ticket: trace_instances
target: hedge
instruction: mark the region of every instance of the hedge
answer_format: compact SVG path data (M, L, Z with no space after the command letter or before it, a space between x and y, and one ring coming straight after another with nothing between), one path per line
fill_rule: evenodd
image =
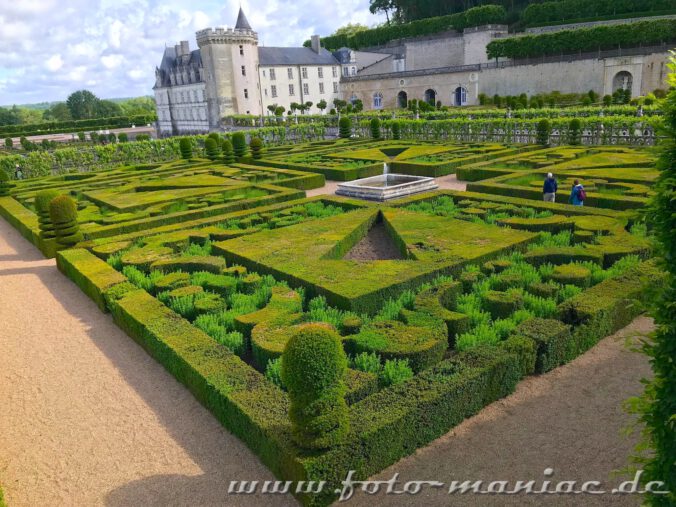
M57 122L49 122L33 124L15 125L0 126L0 136L5 137L15 137L22 136L41 135L51 133L74 132L86 130L97 130L115 128L126 128L135 125L143 126L155 122L157 118L155 114L148 115L126 116Z
M536 353L536 359L534 371L539 374L549 371L565 363L570 359L568 349L571 338L570 326L565 324L558 320L552 319L533 318L519 324L513 332L513 336L524 337L530 339L535 343Z
M672 0L631 0L565 0L561 1L548 1L540 3L530 3L521 14L521 20L525 26L544 25L556 22L566 21L571 22L577 20L589 18L596 19L600 17L624 14L624 17L642 17L651 15L651 10L653 15L661 14L666 11L672 11L676 9L676 2Z
M661 19L652 21L644 21L627 24L600 26L533 35L506 38L492 41L487 46L487 54L489 59L504 57L513 59L538 57L549 55L601 50L642 45L652 45L676 41L676 19Z
M342 47L357 49L385 44L393 40L428 35L453 29L461 32L466 28L490 24L500 24L506 21L506 10L500 5L486 5L472 8L460 13L423 19L403 24L394 24L362 31L350 36L342 35L325 37L321 38L322 45L329 50L336 50ZM309 46L311 41L306 41L304 45Z

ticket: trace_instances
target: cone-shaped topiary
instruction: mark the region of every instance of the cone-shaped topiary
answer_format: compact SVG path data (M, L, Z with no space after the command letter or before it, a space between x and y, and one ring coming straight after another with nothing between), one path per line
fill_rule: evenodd
M38 220L40 231L40 238L44 239L53 239L56 235L50 214L50 202L61 194L56 190L52 189L48 189L37 192L35 199L35 208L38 216Z
M182 159L191 159L193 155L192 144L189 138L182 138L179 142L179 147Z
M8 175L4 170L0 169L0 196L5 196L9 195L10 190L15 186L12 184Z
M348 409L345 400L345 388L343 381L347 368L347 360L339 337L335 331L325 325L319 324L309 324L301 327L289 340L282 356L281 377L288 390L291 403L289 414L292 424L292 434L295 442L303 448L312 449L323 449L332 447L343 442L349 431Z
M52 200L49 205L50 213L50 217L55 229L56 237L57 249L64 249L75 245L83 239L82 233L80 232L77 220L77 206L73 199L66 195L60 195Z
M243 157L247 154L247 150L246 137L243 132L235 132L232 136L232 142L234 150L235 157L239 159Z
M396 121L392 123L392 138L395 140L400 140L401 138L401 127L400 122Z
M375 118L371 119L370 124L371 135L373 139L377 140L381 139L381 123L379 119L378 118Z
M206 155L210 160L214 161L218 159L220 155L220 148L218 142L212 137L208 137L205 141L205 147Z
M350 138L352 134L352 123L349 117L343 116L339 122L339 138Z
M225 139L222 144L223 157L226 164L231 164L235 162L235 156L233 146L230 140Z
M257 137L251 138L250 147L253 159L258 159L262 158L263 143L261 139Z
M549 145L550 139L551 130L552 130L550 121L547 119L543 119L538 122L536 129L536 143L545 146Z
M581 121L577 118L575 118L570 121L568 132L568 144L573 145L581 145L581 130L582 126Z

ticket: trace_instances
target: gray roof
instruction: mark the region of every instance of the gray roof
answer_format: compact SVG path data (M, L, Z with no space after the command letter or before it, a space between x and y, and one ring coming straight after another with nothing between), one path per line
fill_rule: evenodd
M175 47L167 47L164 51L162 61L159 67L159 70L162 86L170 86L170 80L169 76L171 72L179 66L179 60L177 59ZM190 51L190 57L187 62L186 66L190 68L198 69L202 66L201 53L199 49ZM203 76L200 76L200 81L203 80Z
M236 22L235 29L241 29L252 30L252 29L241 7L240 7L237 20Z
M310 48L306 47L259 47L259 63L263 66L286 65L337 65L338 62L332 53L323 48L317 53Z

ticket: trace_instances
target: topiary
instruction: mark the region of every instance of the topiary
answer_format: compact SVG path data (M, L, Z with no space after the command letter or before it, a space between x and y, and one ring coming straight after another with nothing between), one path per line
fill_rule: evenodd
M339 122L339 137L342 138L349 139L352 134L352 123L350 117L343 116Z
M80 232L77 220L77 206L74 200L66 195L61 195L51 200L49 207L50 217L51 221L54 226L56 235L56 244L57 250L72 247L83 239L82 233Z
M231 164L236 161L233 147L232 143L229 139L225 139L222 144L223 157L225 164Z
M550 121L547 119L543 119L538 122L536 129L536 143L545 146L549 145L550 135L552 130Z
M392 138L395 140L400 140L401 138L401 124L396 121L392 123L392 128L391 126L392 132Z
M484 304L485 308L491 315L494 319L507 318L515 311L523 307L523 298L518 292L509 292L493 291L491 290L486 293L484 297Z
M123 132L118 135L118 141L122 143L127 142L128 142L128 134L127 134Z
M10 191L14 186L11 182L9 177L4 170L0 169L0 196L5 196L9 195Z
M44 240L51 239L56 237L55 229L50 216L50 202L60 194L57 190L51 189L43 190L37 193L35 199L35 207L38 218L40 233L40 238Z
M573 145L579 145L581 142L581 121L577 118L575 118L570 121L568 131L568 144Z
M324 449L343 443L349 431L348 409L345 400L345 388L343 380L347 370L347 360L339 336L333 331L324 326L316 324L308 324L301 327L289 340L282 355L281 378L288 391L290 400L289 416L292 423L292 437L299 446L309 449Z
M192 158L193 154L192 144L189 138L181 138L179 142L179 147L182 158L187 160Z
M234 152L235 158L239 159L247 155L246 135L242 132L235 132L232 136L232 141Z
M371 135L374 140L378 140L381 139L381 123L379 119L378 118L375 118L371 119L370 124Z
M253 159L257 160L262 158L263 141L258 137L253 137L250 142L250 147L252 154Z
M205 147L206 155L210 160L214 161L218 159L220 155L220 149L217 141L211 137L208 137L205 141Z

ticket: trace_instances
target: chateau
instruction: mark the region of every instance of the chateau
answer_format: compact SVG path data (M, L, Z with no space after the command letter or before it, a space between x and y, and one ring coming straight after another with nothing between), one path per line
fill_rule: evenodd
M485 47L494 39L519 36L508 34L506 25L490 25L466 29L461 33L450 31L413 39L402 39L363 52L342 48L332 53L321 47L319 36L312 36L310 47L264 47L258 45L258 37L241 8L234 28L208 28L195 33L199 49L191 50L186 40L165 49L160 66L156 68L155 92L159 135L201 133L219 129L223 118L232 115L270 115L269 106L282 106L288 111L292 103L313 105L307 111L312 114L322 113L317 104L324 100L330 109L335 99L363 102L365 109L405 107L408 100L419 99L448 106L477 105L480 95L533 95L557 90L563 93L578 93L582 90L595 90L599 95L611 94L619 88L630 89L632 96L644 95L663 86L667 74L668 46L648 47L552 57L522 61L511 60L489 61ZM534 33L580 27L586 25L562 25L530 29ZM625 23L632 19L599 23Z

